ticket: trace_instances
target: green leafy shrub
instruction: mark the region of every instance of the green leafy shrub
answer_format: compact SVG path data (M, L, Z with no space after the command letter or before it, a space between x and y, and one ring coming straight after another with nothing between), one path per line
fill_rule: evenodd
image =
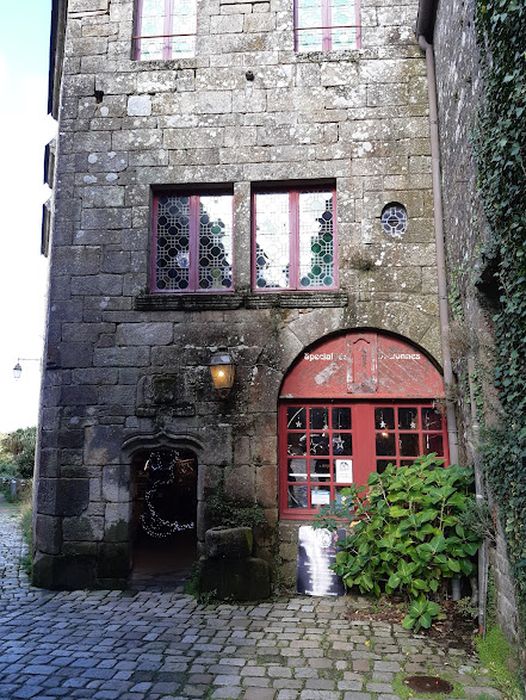
M421 596L417 599L412 601L409 606L408 613L402 622L404 629L413 629L417 631L422 628L427 629L431 627L433 620L441 616L441 609L439 604L433 601L429 600L424 596Z
M0 471L9 476L15 476L23 478L32 478L35 458L36 434L36 427L22 428L7 434L1 436L0 441Z
M363 593L378 596L383 592L390 594L398 593L413 601L404 623L405 627L428 627L440 611L440 607L429 599L436 598L443 581L459 575L469 576L474 570L472 558L478 550L479 536L464 525L462 517L473 498L471 493L472 471L456 466L443 469L442 460L431 454L417 459L413 465L398 468L390 464L381 475L376 473L370 475L367 488L352 487L343 491L344 502L332 510L326 509L321 513L318 524L326 527L333 516L340 517L346 512L352 526L349 535L341 542L334 569L342 578L347 588L357 588Z

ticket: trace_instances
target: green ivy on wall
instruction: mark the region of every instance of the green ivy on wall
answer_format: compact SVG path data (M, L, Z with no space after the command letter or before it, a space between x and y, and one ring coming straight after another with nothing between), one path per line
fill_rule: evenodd
M491 234L490 243L483 255L492 261L499 293L499 306L494 318L496 356L495 361L495 381L503 411L503 418L498 429L486 432L483 449L486 475L493 494L501 506L500 511L507 538L510 558L515 577L523 629L526 630L526 38L526 3L522 0L476 0L476 19L477 39L482 59L482 98L479 110L475 149L478 169L478 185Z

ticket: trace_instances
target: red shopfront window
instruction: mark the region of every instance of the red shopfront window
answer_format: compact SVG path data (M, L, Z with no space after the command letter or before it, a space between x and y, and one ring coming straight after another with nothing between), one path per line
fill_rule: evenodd
M133 39L133 57L137 60L163 60L190 57L195 56L196 23L196 0L136 0L135 31Z
M435 363L424 350L401 336L373 329L354 329L320 339L297 357L284 379L280 391L279 418L280 509L282 517L292 519L311 519L321 506L338 499L342 489L350 484L366 485L369 475L375 471L382 472L389 462L402 468L422 454L437 453L447 465L449 461L446 420L438 408L443 402L445 394L443 378Z
M334 188L293 188L257 191L253 195L253 223L254 227L252 265L253 288L257 291L306 290L334 289L337 285L336 237L335 223L336 213L336 198Z
M448 461L446 428L443 416L430 402L391 403L365 402L335 402L311 403L287 402L280 405L280 483L281 513L284 518L307 519L319 511L319 507L339 500L342 489L352 484L365 485L370 472L382 472L389 462L401 467L413 462L419 455L434 452Z
M359 0L295 0L294 14L295 36L295 50L299 52L356 49L361 47Z
M150 287L153 292L171 293L206 292L229 292L233 289L232 270L233 198L231 193L160 193L153 198L153 234L150 279Z

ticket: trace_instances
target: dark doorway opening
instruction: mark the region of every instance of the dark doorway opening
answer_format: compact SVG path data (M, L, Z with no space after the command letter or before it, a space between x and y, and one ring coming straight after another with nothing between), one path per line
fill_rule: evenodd
M134 486L132 520L133 552L133 567L130 582L131 588L143 590L171 590L182 591L189 577L197 555L196 521L197 517L197 458L191 450L161 448L153 450L141 450L135 454L132 463L133 482Z

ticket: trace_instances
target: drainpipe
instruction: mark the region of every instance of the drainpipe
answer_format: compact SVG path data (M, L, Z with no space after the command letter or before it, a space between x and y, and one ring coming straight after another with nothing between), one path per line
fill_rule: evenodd
M435 240L436 246L439 304L439 315L441 331L441 344L443 360L444 379L446 388L446 411L450 457L450 461L454 464L458 463L458 439L457 424L454 404L450 396L450 389L454 384L449 339L448 307L445 260L445 250L443 228L443 217L440 164L438 122L434 58L432 46L421 33L418 39L420 47L425 51L427 72L431 145Z
M458 435L455 410L448 390L454 383L449 342L448 311L443 220L437 102L435 64L432 44L437 5L437 0L420 0L416 31L420 47L425 52L427 73L431 141L435 239L436 243L439 302L439 313L441 329L441 342L443 358L444 378L446 389L446 410L451 463L458 463ZM478 599L478 619L480 632L484 633L486 620L486 607L488 572L488 546L486 540L479 550L478 565L479 592ZM477 463L475 463L475 485L477 505L485 499L481 475ZM476 421L476 412L472 415Z

